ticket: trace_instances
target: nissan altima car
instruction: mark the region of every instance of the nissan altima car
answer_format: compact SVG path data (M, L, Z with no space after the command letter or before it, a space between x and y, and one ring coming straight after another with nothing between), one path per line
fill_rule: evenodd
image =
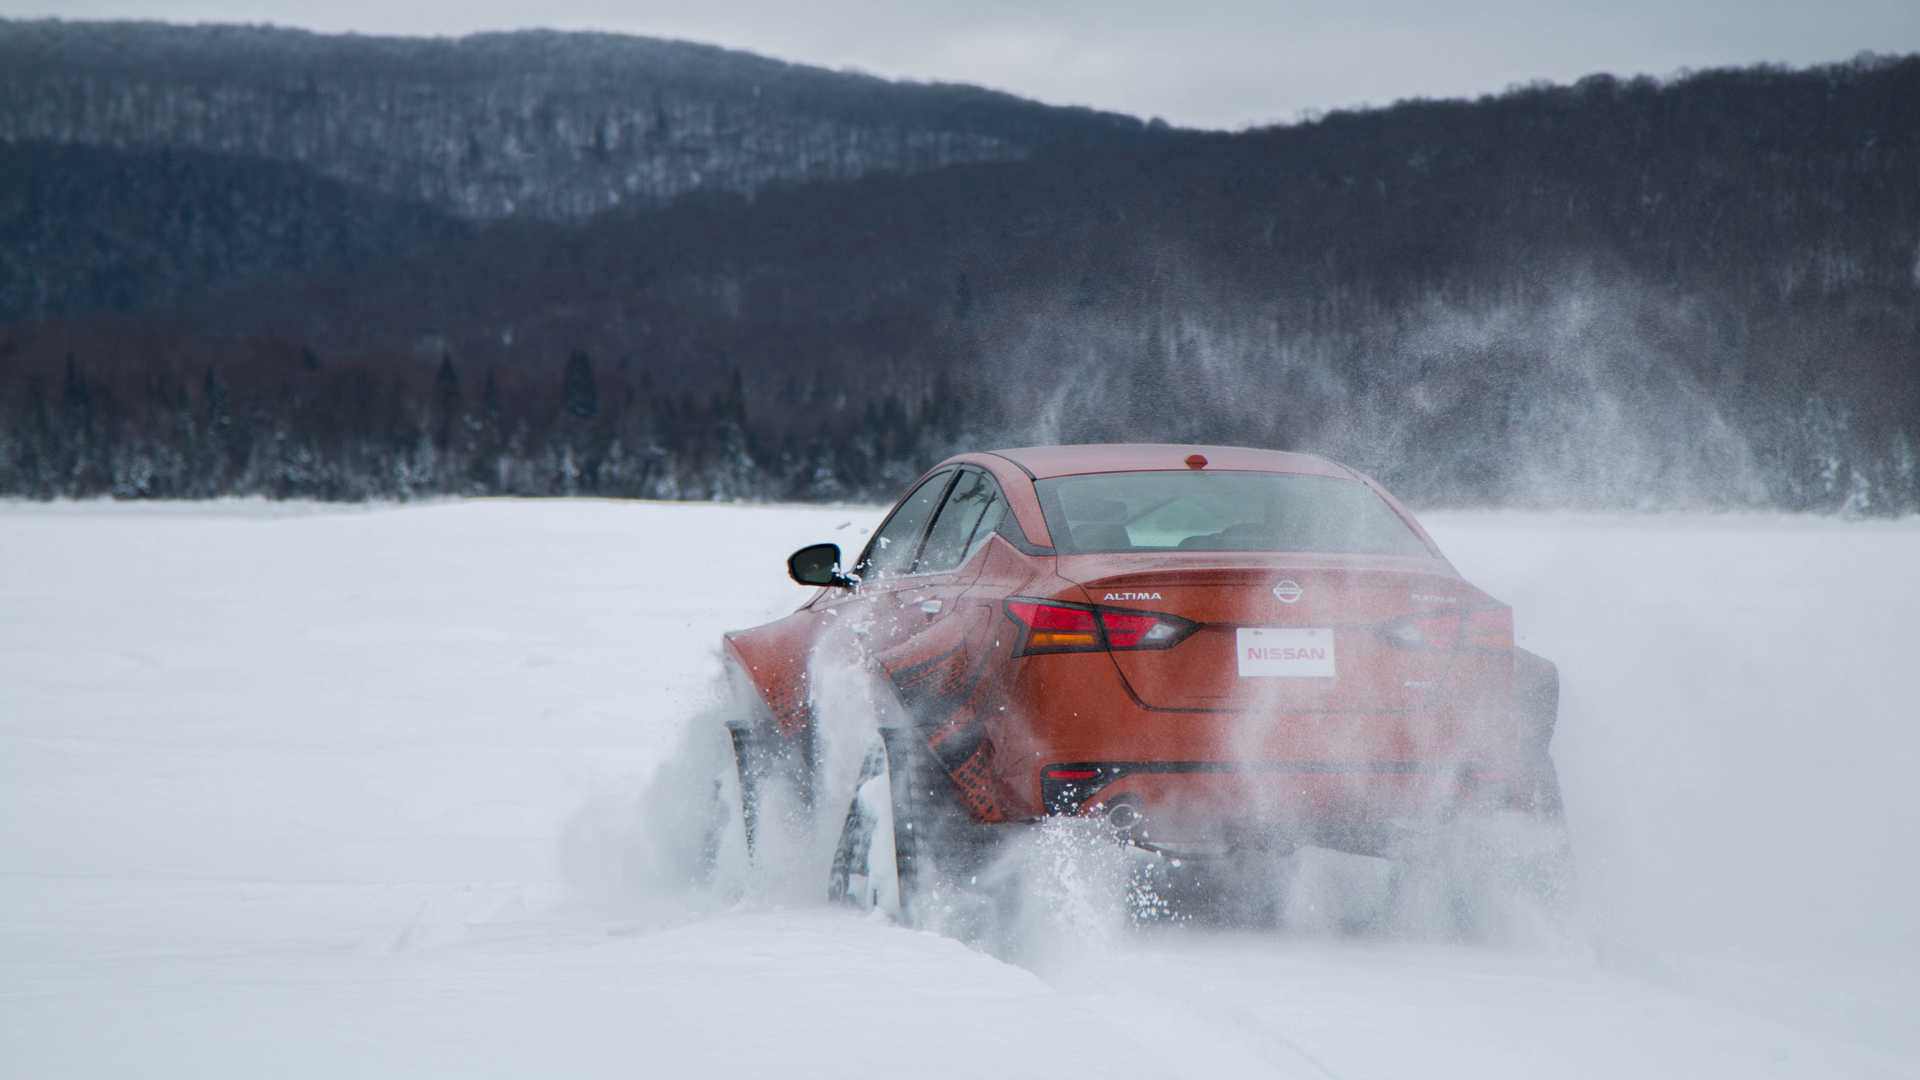
M790 616L725 636L725 656L752 707L729 721L749 848L753 845L760 791L777 778L820 801L818 732L837 728L816 685L823 656L862 668L883 690L866 777L885 775L879 807L855 797L828 880L837 897L886 872L905 918L936 872L964 873L1009 832L1060 817L1102 822L1120 844L1195 867L1314 846L1387 859L1416 860L1462 820L1501 813L1555 826L1562 810L1551 748L1559 680L1554 665L1515 646L1513 610L1462 578L1411 513L1370 477L1309 454L1217 446L1128 444L1036 447L964 453L940 463L908 487L861 552L821 543L793 553L787 570L812 592ZM876 858L870 838L891 832L891 850Z

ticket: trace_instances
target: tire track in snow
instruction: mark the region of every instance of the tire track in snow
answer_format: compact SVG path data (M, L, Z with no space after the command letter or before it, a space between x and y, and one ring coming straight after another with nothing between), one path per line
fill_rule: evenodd
M1172 1050L1161 1055L1172 1060L1192 1059L1191 1047L1202 1041L1212 1048L1193 1075L1211 1077L1227 1073L1217 1059L1224 1044L1238 1046L1246 1058L1264 1063L1266 1074L1310 1080L1347 1080L1347 1076L1296 1039L1224 993L1204 987L1191 978L1172 971L1159 957L1135 957L1102 971L1094 978L1109 987L1090 1003L1096 1011L1117 1021L1116 1012L1127 1014L1124 1028L1132 1037ZM1185 1023L1169 1025L1168 1020L1175 1011L1187 1018Z
M1236 1023L1232 1030L1244 1039L1256 1040L1264 1045L1275 1059L1290 1058L1309 1067L1314 1075L1325 1080L1345 1080L1344 1074L1336 1070L1298 1041L1262 1019L1256 1013L1219 992L1202 987L1187 977L1171 974L1163 970L1156 974L1156 984L1161 987L1178 986L1191 1007L1194 1002L1203 1003L1209 1013L1232 1018Z

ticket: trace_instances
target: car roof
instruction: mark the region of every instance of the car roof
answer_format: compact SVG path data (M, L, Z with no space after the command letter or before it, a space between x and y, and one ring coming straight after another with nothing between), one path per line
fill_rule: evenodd
M1239 447L1194 444L1120 443L1112 444L1086 444L998 449L989 452L1010 460L1036 479L1091 473L1189 469L1186 458L1197 453L1208 459L1205 469L1289 473L1356 479L1358 475L1344 466L1310 454Z

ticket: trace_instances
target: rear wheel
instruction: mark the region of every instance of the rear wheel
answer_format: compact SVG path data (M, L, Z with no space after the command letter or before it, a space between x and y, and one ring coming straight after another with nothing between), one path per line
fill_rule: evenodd
M845 818L828 879L828 899L863 908L878 908L908 926L935 926L969 941L989 933L993 919L982 913L991 905L982 872L992 860L1002 827L976 823L953 795L952 781L927 750L923 735L913 729L886 727L868 753Z
M750 860L755 852L758 823L758 798L765 769L762 755L757 752L756 741L746 728L729 725L727 729L732 748L736 782L733 793L737 800L737 812L746 854ZM724 800L726 794L717 786L715 794Z
M1556 936L1563 932L1571 904L1574 870L1559 779L1549 748L1557 721L1560 681L1556 665L1527 651L1516 649L1512 706L1525 747L1522 768L1491 789L1473 788L1430 842L1397 865L1392 886L1392 914L1400 928L1474 939Z
M1574 869L1560 781L1549 749L1558 719L1560 680L1557 665L1525 650L1516 650L1514 707L1521 717L1533 751L1531 769L1508 794L1508 808L1522 816L1528 838L1516 869L1529 895L1559 918L1565 917L1574 883Z
M881 751L886 767L898 904L896 914L901 921L912 926L921 918L927 889L934 884L932 863L936 860L939 828L936 800L949 780L936 769L918 733L908 729L890 726L881 730Z
M949 862L958 813L946 796L950 781L926 751L919 734L907 728L887 727L869 750L848 814L829 884L830 897L863 906L878 907L909 926L924 922L928 894L937 889L940 865Z
M828 900L866 910L877 908L898 919L900 915L900 882L896 863L893 808L885 746L877 739L864 759L846 815L829 873Z
M724 724L731 744L737 790L739 821L749 862L758 861L786 840L806 832L813 819L818 767L817 733L811 724L796 732L781 729L749 676L734 660L727 661L727 698L723 705Z

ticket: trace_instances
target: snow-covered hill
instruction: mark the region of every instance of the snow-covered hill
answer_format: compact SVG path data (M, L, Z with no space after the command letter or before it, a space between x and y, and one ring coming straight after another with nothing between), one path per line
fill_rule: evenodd
M695 191L750 192L777 181L846 180L877 172L922 171L954 163L1016 159L1050 144L1125 146L1150 134L1137 118L1052 106L982 89L900 82L800 65L707 45L627 35L536 31L435 39L323 34L266 26L0 19L0 143L37 142L141 150L194 150L297 165L359 189L422 203L467 218L581 219L632 199L650 204Z
M1116 1076L1909 1076L1920 1070L1920 944L1911 780L1920 764L1910 653L1920 641L1920 522L1857 524L1782 518L1436 515L1428 523L1468 577L1517 605L1521 642L1561 662L1568 692L1557 745L1583 877L1580 930L1553 948L1501 949L1338 937L1309 926L1284 935L1076 930L1003 958L815 903L805 881L737 903L650 872L635 792L678 768L688 727L708 706L717 634L796 604L780 560L802 542L858 538L872 510L500 501L352 511L263 504L0 506L0 1074L11 1076L1053 1076L1085 1069Z

